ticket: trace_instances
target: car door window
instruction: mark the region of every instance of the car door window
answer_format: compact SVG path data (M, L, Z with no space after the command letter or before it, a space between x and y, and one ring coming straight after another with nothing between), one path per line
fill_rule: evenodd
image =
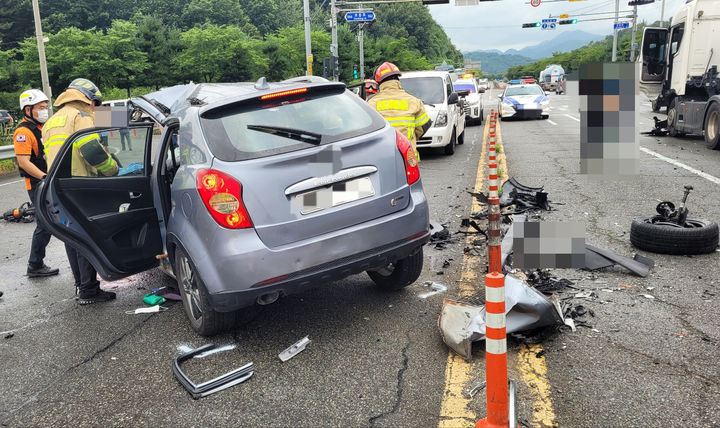
M78 135L72 141L73 147L71 176L76 177L93 177L108 178L132 175L145 175L145 167L146 151L149 147L152 135L152 128L146 127L132 127L128 128L109 128L90 132Z

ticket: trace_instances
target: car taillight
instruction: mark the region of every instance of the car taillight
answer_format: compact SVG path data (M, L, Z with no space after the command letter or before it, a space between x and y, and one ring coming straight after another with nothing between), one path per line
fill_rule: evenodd
M201 197L206 207L212 216L221 226L233 229L250 228L254 226L242 201L242 187L241 183L228 175L219 171L211 169L202 169L197 172L196 186Z
M415 151L409 141L403 134L396 130L396 144L403 158L405 166L407 182L410 185L417 181L420 177L418 163L418 159Z

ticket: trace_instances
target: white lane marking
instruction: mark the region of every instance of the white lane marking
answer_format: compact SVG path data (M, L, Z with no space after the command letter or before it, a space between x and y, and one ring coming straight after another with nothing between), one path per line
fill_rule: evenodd
M23 182L24 180L21 179L21 180L12 181L7 183L0 184L0 187L12 184Z
M546 119L546 123L547 122L553 125L557 125L558 124L549 119Z
M682 168L693 173L710 181L716 184L720 184L720 178L711 175L691 167L672 159L648 149L644 147L640 147L640 150L646 153L656 157L661 160Z
M569 107L565 105L561 105L557 107L562 110L567 110L568 108Z
M571 114L566 114L564 115L578 122L580 122L580 119L576 118L575 117L570 115Z

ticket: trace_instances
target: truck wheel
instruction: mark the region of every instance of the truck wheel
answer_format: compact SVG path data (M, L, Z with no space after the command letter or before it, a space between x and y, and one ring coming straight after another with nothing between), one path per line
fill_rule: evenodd
M183 249L179 247L176 250L175 266L178 285L185 313L194 331L202 336L212 336L222 331L227 330L235 324L236 318L236 312L223 313L214 311L211 307L206 287L199 276L193 263Z
M672 137L685 135L684 133L677 131L676 124L677 126L677 110L676 106L677 102L677 98L674 98L671 102L667 110L668 135Z
M632 222L630 233L630 241L634 247L655 253L688 255L695 254L704 254L714 252L718 245L718 225L714 222L692 217L687 218L685 227L663 222L659 216L637 218Z
M720 103L715 102L710 105L704 127L704 135L707 148L715 150L720 149Z
M656 98L651 101L651 108L653 112L658 112L660 109L659 100Z
M453 155L455 151L456 139L456 130L454 129L451 136L451 140L444 148L444 153L447 155Z
M414 254L390 264L380 269L366 272L379 288L390 291L397 291L415 282L422 272L423 262L423 251L421 246Z

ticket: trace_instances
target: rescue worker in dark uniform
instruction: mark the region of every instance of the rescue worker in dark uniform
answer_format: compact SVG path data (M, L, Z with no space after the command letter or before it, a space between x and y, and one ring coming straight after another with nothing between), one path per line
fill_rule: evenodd
M86 79L75 79L53 104L60 109L48 120L43 129L43 135L48 166L50 167L66 139L75 132L95 126L94 108L102 103L102 94L94 83ZM114 176L118 174L118 165L102 145L100 135L93 133L73 141L71 171L73 177ZM66 250L75 281L79 304L83 305L112 300L116 297L115 293L101 290L96 270L88 260L74 248L66 244Z
M48 168L45 158L41 132L43 125L48 120L48 98L41 90L31 89L22 93L19 98L20 107L23 113L23 119L16 129L13 136L14 150L18 163L20 175L24 178L26 189L30 198L30 202L34 204L37 188L40 182L45 176ZM41 223L36 222L36 227L32 238L30 255L28 260L27 277L44 277L59 274L59 269L51 268L44 263L45 251L52 235Z

